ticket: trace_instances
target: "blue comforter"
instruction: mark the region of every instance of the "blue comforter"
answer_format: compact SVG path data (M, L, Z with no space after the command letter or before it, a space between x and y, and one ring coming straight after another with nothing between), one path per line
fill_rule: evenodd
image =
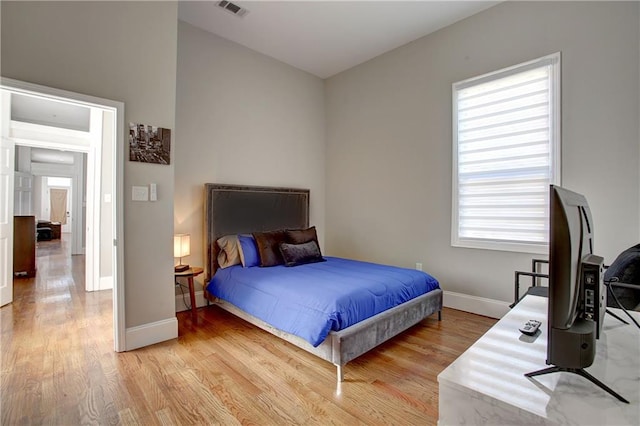
M421 271L339 258L326 257L327 261L292 267L281 266L244 268L240 265L218 270L207 286L207 291L280 330L299 336L315 346L321 344L331 330L340 330L439 287L438 280Z

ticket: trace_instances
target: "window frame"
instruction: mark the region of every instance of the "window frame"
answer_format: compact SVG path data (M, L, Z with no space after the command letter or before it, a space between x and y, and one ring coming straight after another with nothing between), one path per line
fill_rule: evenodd
M551 98L549 116L551 120L549 131L550 137L549 145L550 161L550 169L549 184L561 185L561 64L561 55L559 51L539 58L478 76L452 83L452 207L451 246L456 247L482 249L539 254L548 254L548 241L544 243L524 242L517 242L493 239L467 238L459 237L459 202L458 185L459 181L458 168L459 153L458 138L458 92L463 89L501 79L516 74L545 66L550 66L550 92ZM549 219L547 215L547 229L549 225Z

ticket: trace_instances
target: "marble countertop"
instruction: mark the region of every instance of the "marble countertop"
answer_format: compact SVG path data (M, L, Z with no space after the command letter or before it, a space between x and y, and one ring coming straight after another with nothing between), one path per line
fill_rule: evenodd
M596 360L586 371L630 401L630 405L622 403L586 379L575 374L562 372L527 378L523 374L546 368L547 316L547 298L528 295L489 331L438 376L439 383L469 394L476 400L499 406L500 410L522 410L539 418L542 423L598 425L640 424L640 330L633 325L625 325L610 315L606 314L602 334L596 345ZM531 318L543 322L536 336L527 336L520 333L519 327ZM622 310L612 309L617 314L624 317ZM634 317L640 320L640 313L633 312Z

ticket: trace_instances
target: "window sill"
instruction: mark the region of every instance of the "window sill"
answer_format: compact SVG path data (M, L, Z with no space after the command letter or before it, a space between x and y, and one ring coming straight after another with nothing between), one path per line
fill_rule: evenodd
M500 242L484 240L460 240L451 242L451 247L501 251L533 254L548 255L549 248L547 244L542 245L519 243Z

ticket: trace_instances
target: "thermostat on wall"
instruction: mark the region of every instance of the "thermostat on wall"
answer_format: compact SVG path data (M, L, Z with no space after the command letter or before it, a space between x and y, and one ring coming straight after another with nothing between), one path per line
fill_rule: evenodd
M149 191L147 186L132 186L132 200L135 201L148 201L149 199Z

